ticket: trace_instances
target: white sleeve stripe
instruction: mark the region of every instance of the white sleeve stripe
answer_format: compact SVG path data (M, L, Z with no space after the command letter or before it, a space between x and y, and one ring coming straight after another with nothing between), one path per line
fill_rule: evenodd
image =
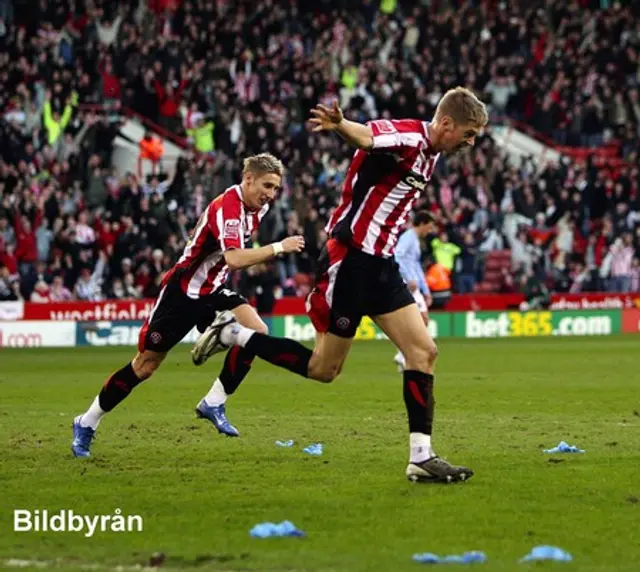
M373 149L379 149L397 147L417 147L422 143L424 139L423 135L416 133L396 133L392 134L389 134L374 136L373 141Z
M221 205L217 212L216 217L217 227L218 225L219 241L220 246L223 251L225 247L224 242L224 223L223 216L222 207Z

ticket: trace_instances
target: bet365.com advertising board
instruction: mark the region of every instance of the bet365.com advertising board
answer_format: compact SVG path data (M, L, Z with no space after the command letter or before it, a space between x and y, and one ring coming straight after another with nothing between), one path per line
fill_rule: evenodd
M467 312L452 315L454 336L469 338L515 337L570 336L609 335L622 332L622 313L618 310L595 310L591 311L565 312L540 311L536 312Z

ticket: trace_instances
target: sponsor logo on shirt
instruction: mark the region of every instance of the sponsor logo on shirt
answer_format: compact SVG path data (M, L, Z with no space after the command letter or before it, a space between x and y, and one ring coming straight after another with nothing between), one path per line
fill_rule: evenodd
M410 186L419 190L422 191L426 188L427 182L423 176L416 173L412 171L404 177L404 182Z

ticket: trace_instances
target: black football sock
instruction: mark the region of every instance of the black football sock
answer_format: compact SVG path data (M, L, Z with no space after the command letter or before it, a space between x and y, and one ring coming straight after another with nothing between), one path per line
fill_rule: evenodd
M249 350L238 346L234 346L227 352L224 363L223 368L220 373L219 378L227 395L233 394L247 375L249 373L255 354Z
M110 411L129 395L132 389L138 385L142 381L137 377L130 362L126 366L112 374L103 387L98 396L100 408L106 412Z
M298 342L287 338L272 337L264 334L254 333L245 346L246 350L275 365L286 369L304 377L308 377L308 366L313 352Z
M408 415L410 433L419 433L431 435L432 431L435 402L433 390L434 375L414 370L405 370L403 376L403 389L404 399Z

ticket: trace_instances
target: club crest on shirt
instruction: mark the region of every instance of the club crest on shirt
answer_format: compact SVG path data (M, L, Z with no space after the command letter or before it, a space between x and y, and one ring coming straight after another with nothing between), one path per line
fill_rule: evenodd
M225 221L223 235L225 239L238 239L240 235L240 220L235 219Z

